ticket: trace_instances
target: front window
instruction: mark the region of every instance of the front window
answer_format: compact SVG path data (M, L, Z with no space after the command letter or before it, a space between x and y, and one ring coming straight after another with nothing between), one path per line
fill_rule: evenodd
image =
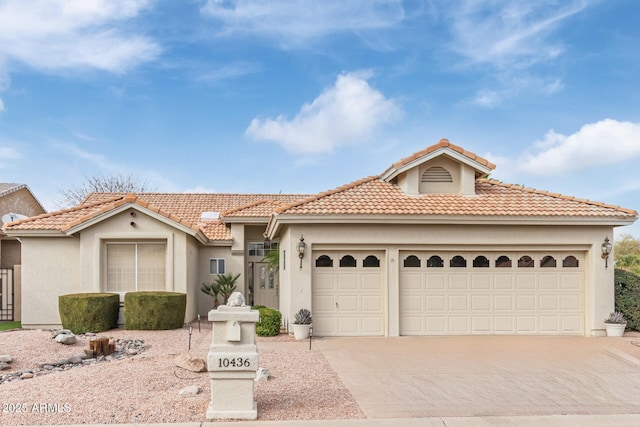
M211 258L210 261L210 274L212 275L225 274L225 259L223 258Z
M121 243L106 243L106 292L120 292L165 290L166 284L166 273L165 269L166 249L166 243Z
M270 251L274 250L278 250L278 243L269 241L254 241L252 242L248 242L248 256L256 256L263 257Z

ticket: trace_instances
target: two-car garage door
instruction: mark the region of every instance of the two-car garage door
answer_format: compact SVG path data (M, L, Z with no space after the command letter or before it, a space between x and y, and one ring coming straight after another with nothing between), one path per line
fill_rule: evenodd
M394 271L387 272L385 251L314 251L314 261L312 285L312 306L314 334L318 336L351 336L386 335L386 321L396 322L400 335L532 334L556 335L567 334L584 334L585 293L584 288L584 253L579 251L572 252L506 251L494 251L450 252L400 251L399 263L390 263ZM399 307L387 310L389 276L396 274L398 278L397 299Z
M510 334L582 334L584 330L584 278L582 257L575 253L544 253L526 252L494 253L446 253L408 252L402 254L400 278L400 335Z

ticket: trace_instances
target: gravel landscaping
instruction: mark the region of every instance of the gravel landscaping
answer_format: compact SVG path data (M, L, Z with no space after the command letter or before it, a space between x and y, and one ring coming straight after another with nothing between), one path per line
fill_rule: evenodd
M144 342L144 347L136 354L126 354L108 360L56 365L55 364L83 353L89 346L89 336L79 335L75 344L63 345L51 338L51 330L21 330L0 332L0 355L11 355L12 360L8 369L0 371L0 379L11 376L13 380L0 383L0 425L30 425L188 422L204 422L207 407L210 401L210 392L208 372L196 373L175 366L174 360L180 353L188 350L189 336L187 328L167 331L136 331L117 329L97 334L125 342L138 340ZM255 392L259 420L364 418L364 414L322 354L303 345L292 345L293 338L285 335L271 338L258 338L260 366L269 369L269 381L256 381ZM201 332L194 323L190 355L195 357L206 358L210 326L203 323ZM195 395L179 395L179 391L189 386L196 386L202 391Z

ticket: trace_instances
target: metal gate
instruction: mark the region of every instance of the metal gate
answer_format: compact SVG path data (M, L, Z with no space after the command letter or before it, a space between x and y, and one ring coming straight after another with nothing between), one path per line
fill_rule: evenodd
M2 268L0 271L0 321L14 321L14 270L11 268Z

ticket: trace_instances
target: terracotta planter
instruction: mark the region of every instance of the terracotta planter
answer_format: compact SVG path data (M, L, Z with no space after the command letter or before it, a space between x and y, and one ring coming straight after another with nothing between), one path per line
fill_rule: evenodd
M622 337L624 333L626 326L626 324L605 323L605 327L607 336L610 337Z
M309 338L311 325L307 324L291 324L294 334L294 336L296 340L303 340Z

